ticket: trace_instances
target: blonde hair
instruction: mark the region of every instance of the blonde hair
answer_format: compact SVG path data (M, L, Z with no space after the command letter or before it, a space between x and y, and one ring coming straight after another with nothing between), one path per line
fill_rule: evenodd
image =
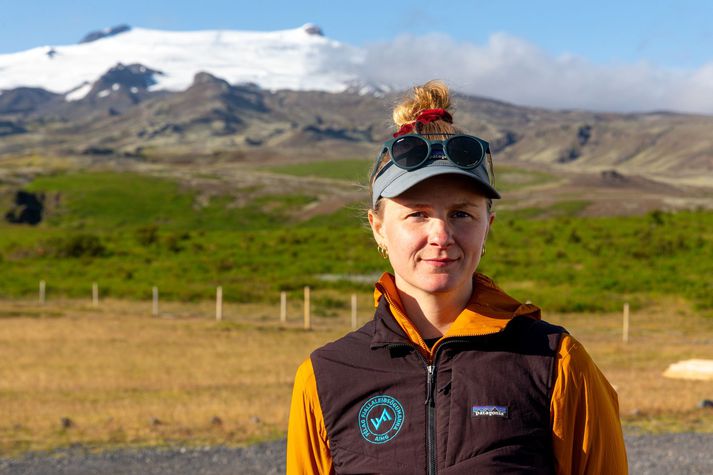
M427 134L434 139L444 139L448 136L459 132L452 124L442 119L438 119L424 124L416 121L420 113L428 109L443 109L449 112L451 105L450 92L447 86L441 80L432 80L420 86L414 86L393 108L392 117L397 130L404 125L414 123L415 131L420 134ZM369 192L372 192L373 181L379 172L390 160L388 152L384 152L379 160L370 172L370 176L374 177L369 184ZM374 211L379 211L380 198L374 207Z
M400 103L395 105L392 115L395 125L399 128L405 124L414 123L421 112L428 109L443 109L447 111L451 106L450 92L447 86L442 81L436 80L432 80L421 86L416 86L411 90L410 95L403 98ZM455 132L454 127L448 122L440 119L426 124L420 123L415 124L417 133L440 134L451 134Z

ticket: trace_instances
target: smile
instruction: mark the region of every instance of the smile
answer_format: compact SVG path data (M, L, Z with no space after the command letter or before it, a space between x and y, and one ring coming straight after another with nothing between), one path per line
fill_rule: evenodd
M436 258L432 259L423 259L423 261L435 267L444 267L456 261L458 259L444 258Z

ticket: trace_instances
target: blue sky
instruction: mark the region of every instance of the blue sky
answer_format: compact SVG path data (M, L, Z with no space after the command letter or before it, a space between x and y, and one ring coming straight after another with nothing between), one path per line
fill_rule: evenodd
M188 2L157 0L88 1L84 0L2 0L0 23L0 54L48 44L64 44L76 42L88 31L122 23L149 28L180 30L205 29L233 29L270 30L292 28L307 22L318 23L329 37L358 46L390 40L402 34L419 35L436 32L448 35L457 41L484 44L493 33L506 33L535 45L553 55L571 54L585 58L597 64L628 63L644 61L670 68L695 68L713 59L713 2L701 1L608 1L588 2L554 1L541 2L506 0L474 1L446 1L436 8L434 1L386 1L362 0L345 2L331 1L253 1L205 0Z
M156 29L177 30L228 29L265 31L296 28L308 22L319 24L328 37L363 50L365 55L364 71L369 80L404 88L435 77L446 80L456 90L526 105L553 108L578 108L618 112L664 110L713 114L713 2L700 0L662 1L610 1L586 2L505 0L428 2L419 0L285 1L201 0L197 1L137 0L108 1L68 0L0 0L0 55L37 46L73 44L90 31L120 24Z

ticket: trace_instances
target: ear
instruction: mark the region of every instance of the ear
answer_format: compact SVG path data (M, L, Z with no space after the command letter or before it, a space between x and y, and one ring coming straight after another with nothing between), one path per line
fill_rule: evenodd
M488 226L485 237L485 239L486 241L491 227L495 219L496 215L496 213L495 212L491 212L489 213L488 222Z
M383 234L383 220L374 210L370 209L368 211L368 218L373 234L375 240L378 246L385 243L385 237Z

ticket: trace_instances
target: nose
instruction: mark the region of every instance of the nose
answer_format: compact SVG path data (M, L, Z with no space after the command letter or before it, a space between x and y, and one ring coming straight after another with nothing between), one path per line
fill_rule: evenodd
M453 240L452 232L447 221L442 219L431 219L429 225L429 244L435 246L442 248L446 248L452 244Z

